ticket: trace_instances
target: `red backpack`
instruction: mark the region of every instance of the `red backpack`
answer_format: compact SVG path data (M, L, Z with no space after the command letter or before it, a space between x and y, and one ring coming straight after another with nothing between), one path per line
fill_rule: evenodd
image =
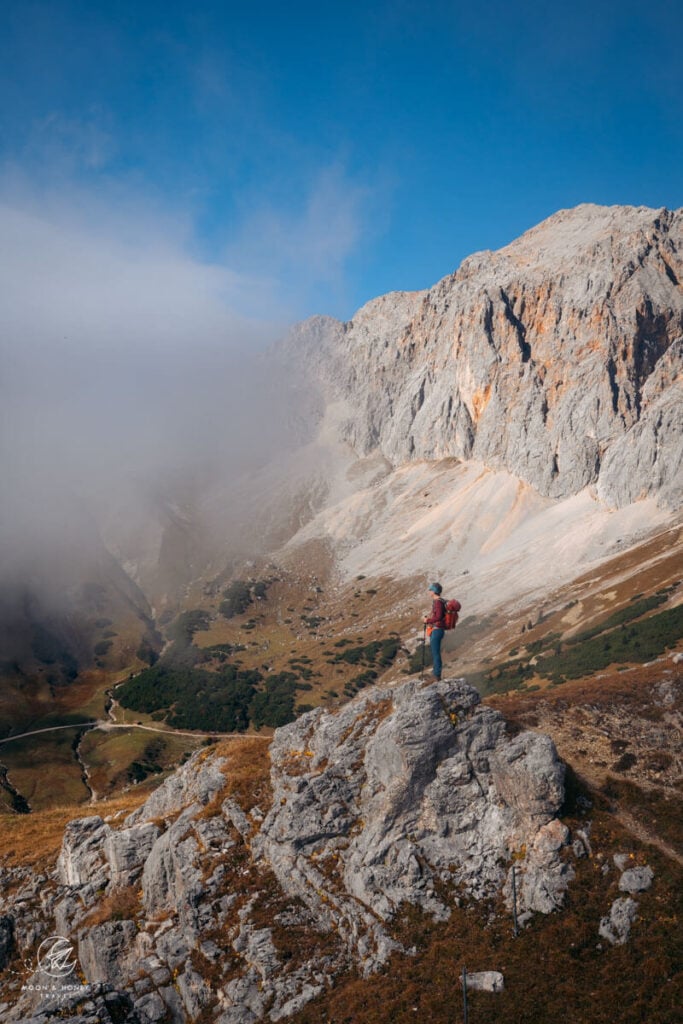
M454 629L458 621L458 616L461 609L461 604L456 600L452 600L445 602L445 615L443 628L446 630Z

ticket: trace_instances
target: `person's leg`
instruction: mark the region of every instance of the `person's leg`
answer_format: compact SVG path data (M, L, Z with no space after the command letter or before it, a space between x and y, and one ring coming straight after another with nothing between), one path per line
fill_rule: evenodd
M433 629L430 639L430 646L432 655L433 667L433 672L435 679L440 680L442 671L441 644L443 639L444 633L443 629Z

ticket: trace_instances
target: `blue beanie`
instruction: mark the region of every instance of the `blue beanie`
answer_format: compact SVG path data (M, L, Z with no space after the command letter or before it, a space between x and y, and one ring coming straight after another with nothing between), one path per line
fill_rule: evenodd
M441 595L443 589L440 583L434 583L430 585L429 590L433 592L437 595Z

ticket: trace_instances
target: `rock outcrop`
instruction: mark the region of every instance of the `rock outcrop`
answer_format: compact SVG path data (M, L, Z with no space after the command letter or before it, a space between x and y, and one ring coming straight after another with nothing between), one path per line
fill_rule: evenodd
M556 817L562 803L564 770L548 737L528 732L510 738L501 714L480 704L477 692L459 680L426 686L411 680L393 688L369 691L335 713L314 710L276 732L270 749L272 806L243 806L223 792L230 773L230 762L205 752L196 755L161 786L138 811L119 822L94 816L69 823L54 875L0 903L5 936L14 936L25 960L46 934L61 934L71 942L86 984L78 1000L28 990L8 1011L8 1021L45 1021L78 1005L127 1007L125 1021L192 1021L204 1013L220 1024L285 1019L332 983L334 975L354 964L369 974L399 946L391 924L405 905L418 906L438 920L447 919L455 902L508 894L511 865L516 864L519 913L548 912L559 907L573 874L568 830Z
M393 946L383 922L390 921L405 902L419 905L437 917L448 917L448 908L437 894L435 882L448 879L471 898L481 898L502 889L511 855L522 848L532 849L560 808L563 797L563 770L549 738L528 732L509 740L501 715L479 704L477 692L462 683L450 683L423 687L414 682L391 691L376 691L333 716L317 711L278 731L272 747L274 805L253 845L257 854L266 858L283 888L320 914L318 893L325 891L324 919L343 937L368 971L382 963ZM555 892L558 906L570 872L567 863L556 873L554 852L544 850L526 865L534 880L524 891L522 909L549 911L535 896L538 888Z
M585 205L557 213L500 251L477 253L428 291L389 294L368 303L347 324L318 316L292 331L283 351L324 387L329 403L347 403L340 434L362 455L378 449L396 466L415 459L475 459L494 469L506 469L548 497L566 497L593 483L606 503L619 507L651 494L667 506L678 507L683 499L683 416L683 211Z
M644 892L650 889L654 879L654 871L647 865L628 867L632 860L627 854L615 854L614 863L621 873L618 885L619 891L631 894L617 899L613 902L608 914L600 920L598 934L612 945L623 945L628 941L633 923L637 920L638 904L631 895Z
M629 938L631 927L637 916L637 903L631 897L623 897L614 901L607 916L602 919L599 926L599 935L613 945L623 945Z

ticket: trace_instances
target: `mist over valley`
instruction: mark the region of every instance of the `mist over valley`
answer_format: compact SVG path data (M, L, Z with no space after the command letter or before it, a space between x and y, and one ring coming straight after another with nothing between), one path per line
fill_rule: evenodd
M541 943L556 913L578 943L589 932L638 955L662 937L649 889L653 872L670 896L681 858L674 811L680 778L681 510L682 211L586 206L558 213L501 251L477 253L429 290L380 296L346 322L318 315L290 327L217 317L205 293L173 305L180 281L162 276L147 322L116 276L74 334L70 302L49 313L38 302L21 333L5 323L0 614L0 802L15 837L5 855L7 962L30 946L30 922L73 936L100 1015L113 1004L133 1024L140 1010L238 1024L274 1013L304 1022L347 992L349 964L365 974L368 999L398 998L388 965L410 961L415 944L446 943L453 957L488 957L488 925L504 933L511 906ZM429 686L431 662L421 623L435 578L462 604L461 621L444 642L445 680ZM626 848L640 867L626 911L595 866L620 856L619 885L631 885ZM19 968L10 983L16 1020L38 1010L39 996L18 993ZM214 946L236 954L228 981L215 966ZM510 960L511 1011L519 1014L519 968ZM48 893L40 913L24 872ZM588 893L579 913L572 902L573 884ZM658 819L644 809L645 794L656 794ZM172 968L181 980L178 1001L167 983Z

